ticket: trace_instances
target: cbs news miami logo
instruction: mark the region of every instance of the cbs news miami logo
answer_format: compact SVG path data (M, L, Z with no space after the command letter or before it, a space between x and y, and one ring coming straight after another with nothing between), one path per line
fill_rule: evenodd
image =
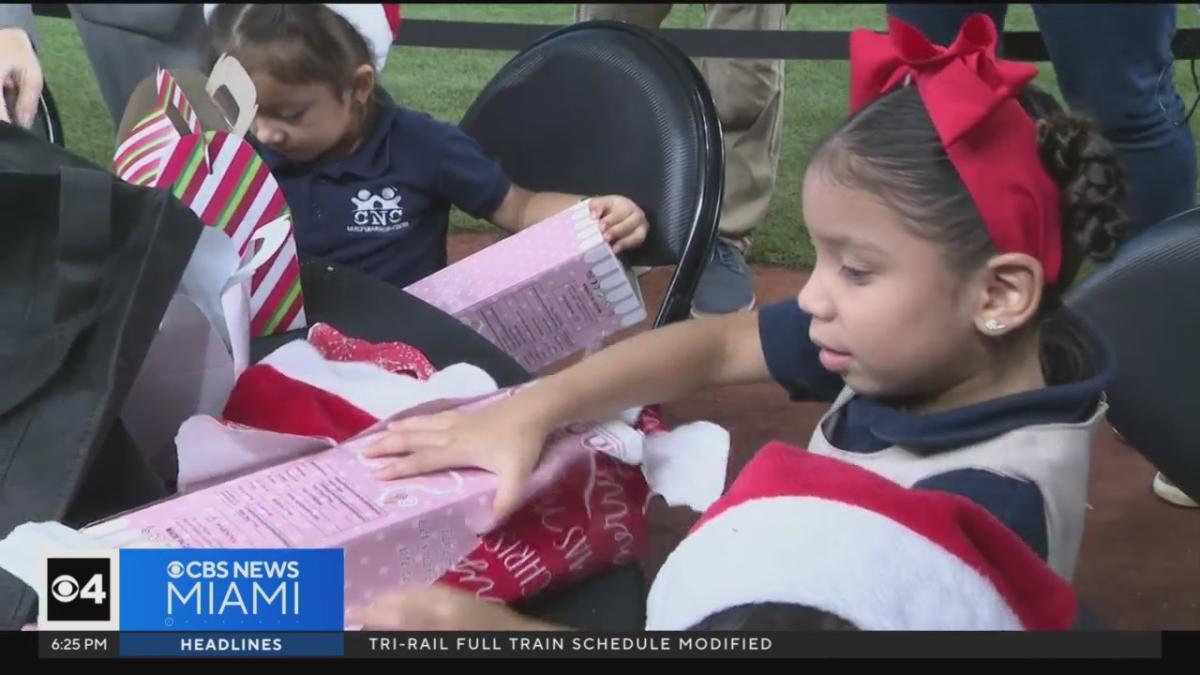
M75 550L46 554L39 597L39 628L43 630L132 631L341 631L344 626L344 554L342 549L123 549L86 551Z
M69 630L114 631L119 629L119 600L117 590L119 579L119 552L114 550L72 550L47 555L42 567L43 578L39 594L39 628L45 630Z

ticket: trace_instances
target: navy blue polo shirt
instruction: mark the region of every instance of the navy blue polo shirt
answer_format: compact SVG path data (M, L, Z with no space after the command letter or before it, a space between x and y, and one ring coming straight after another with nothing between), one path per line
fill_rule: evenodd
M446 266L446 245L450 207L454 205L475 218L488 218L498 209L511 187L500 165L486 157L477 143L454 125L441 122L426 114L399 107L382 89L378 90L381 107L373 129L352 154L339 160L321 163L295 163L256 142L256 148L276 177L292 212L297 246L300 252L350 266L402 288Z
M1095 356L1087 371L1070 383L1049 383L1044 389L1008 396L944 412L921 415L897 408L871 396L856 395L844 406L829 440L834 446L849 452L872 453L898 444L916 452L934 454L981 442L1018 428L1037 424L1082 422L1092 415L1104 387L1115 373L1116 359L1106 342L1081 322L1081 326ZM759 315L759 329L764 355L772 377L786 389L793 400L833 401L845 385L841 378L820 365L819 350L808 337L811 318L793 299L763 307ZM964 469L933 476L916 484L914 488L939 490L961 495L982 505L1024 539L1028 545L1046 559L1048 550L1043 498L1036 484L978 469Z

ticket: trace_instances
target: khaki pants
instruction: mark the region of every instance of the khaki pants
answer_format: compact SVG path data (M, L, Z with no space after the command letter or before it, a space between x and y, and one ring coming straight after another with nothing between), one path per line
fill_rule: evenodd
M725 136L726 162L724 202L720 226L722 236L745 248L755 227L765 219L776 180L782 135L784 84L784 60L772 60L707 58L701 60L700 69L712 93ZM706 28L714 29L783 30L789 4L707 4ZM575 21L605 19L622 21L649 28L658 28L671 10L672 4L615 4L577 3Z

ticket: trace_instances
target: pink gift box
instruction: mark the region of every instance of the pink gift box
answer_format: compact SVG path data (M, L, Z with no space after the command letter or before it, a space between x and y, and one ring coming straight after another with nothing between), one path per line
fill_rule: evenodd
M600 345L604 338L645 319L646 311L638 290L600 233L598 221L591 216L587 202L572 207L468 257L406 288L407 292L458 318L510 355L528 371L537 372L555 362Z
M266 456L285 451L291 457L251 470L212 484L87 527L84 532L116 547L160 546L198 548L345 548L346 605L370 602L379 591L432 583L479 544L480 534L490 523L497 479L481 470L457 470L402 480L380 481L370 475L377 463L362 458L358 452L373 441L389 421L460 406L475 407L494 399L490 397L461 401L434 401L383 421L340 445L326 439L280 434L231 425L206 417L191 418L180 431L179 444L198 444L214 453L226 452L233 445L249 443ZM616 447L634 430L612 424L600 426L581 425L555 436L530 484L531 497L552 483L571 463L585 458L597 446Z

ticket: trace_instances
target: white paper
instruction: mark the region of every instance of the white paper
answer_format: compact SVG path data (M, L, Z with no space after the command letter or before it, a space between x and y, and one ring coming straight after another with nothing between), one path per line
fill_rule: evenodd
M669 506L686 506L697 512L703 512L723 493L730 447L730 433L718 425L703 421L684 425L664 433L656 433L644 438L639 444L627 443L623 456L609 452L615 458L628 464L640 464L648 485L653 493L662 496ZM623 424L635 425L643 410L640 406L622 411L621 418ZM619 423L611 422L607 426L612 427Z
M94 538L57 522L32 522L17 526L8 536L0 540L0 566L40 594L43 561L46 552L68 550L92 550L106 547Z
M233 241L222 232L209 226L203 229L178 289L167 310L126 401L122 416L135 444L156 459L155 464L160 466L162 453L172 451L172 441L185 420L194 415L220 416L239 376L250 366L250 285L252 275L280 249L290 231L290 220L285 216L257 229L242 259L238 259Z
M230 275L221 292L221 307L236 379L250 366L251 279L254 273L274 256L284 244L292 230L290 217L284 216L263 225L252 234L250 241L236 270Z
M232 240L221 231L211 227L204 227L176 292L191 300L200 309L220 335L228 351L232 354L231 339L242 337L230 335L222 300L230 279L237 271L241 261ZM247 339L249 321L247 317Z
M134 443L151 457L158 458L164 453L173 452L173 440L181 424L194 414L219 416L235 383L233 360L222 340L208 319L192 301L181 295L176 295L168 306L158 334L149 349L125 402L121 417Z
M333 447L335 442L328 438L293 435L225 424L209 416L195 416L183 422L175 439L179 460L178 489L179 495L192 492L274 464Z
M221 307L224 317L223 323L230 338L227 344L231 358L231 366L235 380L250 366L250 321L251 313L249 281L229 286L220 297Z
M707 422L696 422L675 428L668 433L652 434L643 443L642 470L652 491L662 496L670 506L684 505L698 512L704 511L723 493L730 445L730 433L720 426Z

